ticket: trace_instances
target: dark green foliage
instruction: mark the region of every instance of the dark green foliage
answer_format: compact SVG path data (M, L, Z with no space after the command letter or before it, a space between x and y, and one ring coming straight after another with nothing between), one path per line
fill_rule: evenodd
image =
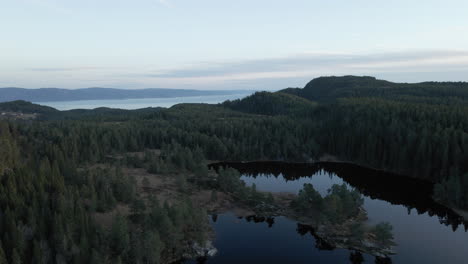
M321 148L342 159L421 178L436 182L454 173L454 171L466 172L468 156L468 120L463 116L468 116L468 106L452 106L404 103L372 98L362 98L360 99L343 99L329 111L324 119L324 127L330 128L326 135L320 136Z
M0 122L0 175L2 175L5 171L14 168L19 157L19 150L15 140L14 139L15 134L14 128L7 123Z
M359 222L357 222L353 224L350 230L351 230L351 236L353 239L362 240L364 236L365 230L363 223Z
M348 190L345 184L339 185L333 185L328 194L323 198L313 187L312 184L304 184L303 189L299 191L299 193L295 200L291 201L291 207L301 214L320 216L328 222L336 223L340 223L352 217L357 216L363 203L363 199L357 190Z
M17 101L4 102L0 103L0 111L7 111L25 113L51 114L53 114L59 111L51 107L41 105L33 104L33 103L21 100L15 100Z
M217 191L216 190L212 190L211 194L211 198L209 199L213 202L216 202L218 199Z
M388 222L383 222L378 224L374 227L373 232L375 234L377 241L383 244L387 244L393 241L393 236L392 232L393 228Z
M141 235L143 235L142 242L142 259L143 263L160 263L161 253L164 247L164 245L160 238L158 231L148 231L150 232L145 232Z
M321 77L311 80L303 89L291 88L280 91L323 103L335 102L337 98L364 97L378 97L390 99L420 101L442 101L448 99L459 98L462 100L468 100L468 84L460 82L427 82L410 84L408 83L394 83L368 76L344 76L340 77Z
M234 169L230 168L224 170L220 170L218 173L218 185L220 190L224 192L230 193L243 194L245 193L245 183L241 180L240 179L240 175L238 171Z
M143 188L144 187L150 187L150 182L148 178L146 177L144 177L142 181Z
M86 193L86 197L91 200L90 206L98 211L103 212L114 208L117 202L131 203L135 198L136 187L135 180L123 174L121 170L122 169L98 168L94 170L89 170L82 173L83 180L92 185L84 187Z
M149 225L144 203L136 197L136 187L134 179L124 174L121 169L104 166L99 166L89 169L77 169L77 164L108 159L102 153L114 153L129 149L134 150L138 147L135 142L125 143L114 138L96 138L102 134L117 136L114 132L89 130L78 124L73 132L73 122L58 129L54 124L36 123L37 125L24 124L21 131L17 130L16 125L0 121L0 138L2 145L0 153L1 168L0 177L0 226L1 236L0 262L4 256L8 263L54 263L58 262L87 263L103 263L104 259L120 259L125 263L129 262L134 249L131 245L130 234L140 232L139 225ZM181 204L181 208L170 207L163 210L163 220L160 227L158 223L152 223L154 232L142 234L137 238L146 250L141 253L140 263L159 263L160 255L179 256L184 249L181 245L191 240L204 241L207 227L206 212L196 210L187 204ZM117 203L131 204L134 215L131 219L135 221L130 224L124 216L117 216L110 232L102 231L92 220L91 213L95 211L105 212L115 207ZM190 154L183 157L186 169L196 167L195 160L201 158ZM164 233L164 238L160 238L159 232ZM90 133L79 132L80 128ZM111 160L118 165L120 161ZM32 234L25 237L24 232Z
M0 264L5 264L9 263L7 261L6 255L3 249L3 247L0 242Z
M357 251L350 253L350 256L349 260L350 260L352 264L359 264L364 263L364 257L363 257L361 252Z
M114 192L114 195L117 201L128 203L130 203L135 197L135 179L134 179L123 174L123 173L118 167L115 171L115 176L111 178L112 184L112 188Z
M140 215L144 213L146 209L146 205L144 201L141 199L135 199L132 204L131 209L132 214L139 216Z
M460 177L453 175L444 180L440 183L436 184L434 187L434 197L436 200L454 207L461 208L468 208L468 172L464 176Z
M238 200L247 204L255 208L264 204L269 204L272 202L272 198L256 190L256 185L254 184L250 187L246 186L245 182L240 179L240 175L238 171L230 168L223 170L218 171L217 188L226 193L229 193L233 196ZM212 197L213 199L213 192Z
M360 209L363 204L364 200L358 190L348 190L345 184L339 185L334 184L328 194L323 201L323 211L326 217L333 222L341 222L349 218L357 215Z
M129 248L130 242L128 226L127 220L121 215L117 215L113 221L111 230L109 238L110 242L110 246L114 254L118 256L120 255L124 255Z
M284 115L289 114L300 115L311 111L316 104L303 98L290 94L278 92L274 93L268 92L258 92L243 99L239 99L232 101L227 101L223 103L223 106L239 111L253 114L272 115Z
M292 201L291 206L296 210L301 212L305 212L310 209L314 209L320 212L323 208L323 199L320 194L314 189L312 184L304 184L303 189L299 191L298 195L295 200Z
M294 90L290 89L285 91L306 98L310 100L314 100L328 102L337 98L344 97L354 97L363 94L368 96L371 95L377 95L381 90L389 88L392 83L386 81L378 80L373 77L344 76L342 77L322 77L314 79L307 84L303 89Z
M15 249L17 248L13 249L13 251L11 260L11 264L20 264L22 263L20 255L19 255L17 250Z
M290 89L277 93L260 93L243 100L228 102L223 105L183 104L167 109L144 109L131 111L110 109L78 110L61 112L22 102L2 104L12 111L41 113L41 118L49 121L0 121L0 229L3 252L10 263L15 249L22 263L39 262L52 263L58 260L81 263L103 263L105 259L113 259L108 233L94 224L91 215L94 211L106 212L120 203L132 204L137 199L135 181L118 169L104 168L85 169L97 163L112 163L114 167L124 166L143 167L152 173L170 173L184 170L184 178L179 179L182 184L187 180L193 180L201 187L212 188L227 192L243 202L255 205L272 202L273 198L244 185L236 171L220 171L219 177L211 176L203 166L203 160L272 160L313 161L327 154L343 160L425 179L437 183L434 196L440 201L458 207L467 208L468 172L468 89L466 83L440 83L396 84L368 77L362 78L349 76L315 79L303 89ZM122 262L129 262L133 254L141 262L159 257L138 251L146 241L161 242L155 252L160 252L161 258L180 253L183 239L202 239L206 224L205 215L184 202L174 207L157 205L153 202L143 211L138 203L133 204L137 218L132 217L127 229L129 233L129 249L119 252ZM322 200L310 190L305 190L295 205L298 209L319 208L323 217L338 221L355 214L360 202L359 197L341 187L335 187ZM136 158L130 152L146 152L143 161ZM139 224L154 234L143 237ZM22 235L29 230L35 230L28 236Z

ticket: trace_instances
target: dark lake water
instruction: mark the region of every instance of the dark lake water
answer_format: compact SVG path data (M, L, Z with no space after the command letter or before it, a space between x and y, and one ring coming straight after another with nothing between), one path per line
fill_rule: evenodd
M208 259L203 263L352 263L468 263L468 235L464 221L449 209L432 201L432 183L368 169L348 164L323 163L319 164L294 164L273 162L263 163L223 163L222 165L238 169L242 174L242 179L249 185L256 183L257 190L273 192L288 192L297 193L305 183L310 183L324 196L332 185L345 183L350 188L355 188L361 192L364 198L364 207L367 211L370 224L386 221L392 224L395 238L397 254L386 260L379 259L363 253L363 262L358 261L352 262L349 257L355 252L344 249L331 249L318 238L314 237L310 229L284 217L276 217L272 220L253 217L240 219L229 213L216 216L211 221L217 236L214 242L219 251L217 256Z

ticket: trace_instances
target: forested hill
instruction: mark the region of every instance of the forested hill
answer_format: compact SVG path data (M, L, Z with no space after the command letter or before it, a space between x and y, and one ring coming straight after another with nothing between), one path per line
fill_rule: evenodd
M468 82L426 82L410 84L406 83L394 83L370 77L345 76L343 77L322 77L312 80L303 88L290 88L274 93L257 93L244 99L224 103L223 106L246 113L268 116L284 116L275 118L276 122L283 120L285 127L280 129L272 125L269 130L263 130L261 138L252 140L252 134L248 135L255 144L251 149L258 145L256 158L271 158L270 153L275 159L298 160L303 155L316 159L324 155L331 155L338 159L438 182L435 194L440 201L468 209ZM274 137L268 140L277 147L267 150L261 142L270 136ZM306 99L314 103L312 108L299 99ZM283 135L275 139L278 134Z
M344 77L321 77L311 80L303 89L297 88L291 88L285 89L279 92L296 95L310 100L322 102L334 102L337 98L354 97L380 97L388 99L395 99L408 101L445 102L456 99L464 101L468 100L468 83L464 82L433 82L411 83L395 83L383 80L379 80L374 77L342 76Z
M5 112L13 112L42 114L53 114L59 112L59 111L54 108L48 106L44 106L21 100L15 100L17 101L13 101L0 103L0 111Z
M166 89L158 88L131 90L125 89L101 88L90 88L70 90L71 89L47 88L34 89L14 88L0 88L0 102L12 101L17 100L22 100L36 102L59 101L88 100L121 99L150 98L166 98L179 97L196 96L219 95L227 95L232 94L245 93L245 91L231 90L200 90L178 89Z
M317 105L311 101L298 96L286 93L276 92L278 93L264 92L259 92L241 99L223 102L223 106L239 111L243 112L259 114L271 115L300 114L306 112Z
M312 161L327 156L332 156L339 160L351 162L366 166L424 179L439 183L437 191L440 200L468 209L468 83L442 83L428 82L416 84L400 84L377 80L371 77L325 77L312 80L304 89L289 89L273 93L261 92L240 100L229 101L218 105L196 104L183 104L168 108L151 108L131 111L104 108L91 110L55 111L43 114L38 119L52 121L42 124L45 130L56 125L53 120L57 120L64 131L68 131L70 125L78 124L75 134L94 138L79 142L80 152L87 153L92 147L97 160L102 159L99 153L110 153L112 146L96 144L87 146L84 142L124 142L118 146L131 146L132 151L141 151L147 148L159 148L164 144L176 142L187 148L201 148L205 156L214 160L234 160L239 161L262 160ZM36 106L21 102L16 106L31 109ZM88 135L81 126L89 126L94 132ZM60 123L70 119L74 121ZM112 134L117 138L108 138Z
M92 109L76 109L61 111L51 107L36 104L21 100L6 102L0 103L0 117L7 117L15 119L19 114L22 118L24 116L20 114L28 114L33 115L34 119L41 120L81 120L88 119L106 121L114 121L127 120L130 118L141 118L154 113L158 112L163 108L157 107L151 107L132 110L118 109L103 107Z
M374 100L384 100L387 102L409 103L413 105L458 105L462 107L468 105L468 83L464 82L433 82L411 83L395 83L366 76L361 77L357 76L343 76L341 77L320 77L312 80L303 88L289 88L281 90L277 92L258 92L250 96L237 100L224 102L223 105L234 110L249 113L257 114L274 115L297 114L302 115L310 112L312 106L334 104L341 100L358 99L363 102L372 98Z

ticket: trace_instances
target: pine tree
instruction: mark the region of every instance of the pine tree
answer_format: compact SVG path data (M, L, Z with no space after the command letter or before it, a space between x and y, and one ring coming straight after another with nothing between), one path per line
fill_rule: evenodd
M40 245L38 241L34 240L33 245L33 263L36 264L42 264L43 262L42 249L41 251Z
M160 255L163 249L163 244L160 239L159 233L156 231L152 231L148 232L143 233L143 256L145 260L145 263L159 263L160 259Z
M211 202L216 202L218 199L217 191L216 190L212 190L211 193Z
M0 239L0 264L8 264L6 256L4 251L3 248L1 241Z
M150 187L150 182L148 178L146 177L144 177L142 181L142 183L143 187L147 188Z
M11 263L14 264L20 264L22 263L21 258L16 249L15 247L12 252Z
M392 232L393 228L391 224L387 222L383 222L376 225L373 231L376 236L377 241L383 244L385 244L390 242L393 240L393 236Z
M110 245L114 253L117 255L123 254L125 252L129 249L129 236L127 220L122 215L118 214L114 217L111 229L110 238Z

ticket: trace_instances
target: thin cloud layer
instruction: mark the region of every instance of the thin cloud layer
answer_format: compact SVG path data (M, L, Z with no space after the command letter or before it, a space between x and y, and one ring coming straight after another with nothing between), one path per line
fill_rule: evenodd
M274 58L233 62L227 62L203 63L187 68L174 69L138 75L150 81L151 79L171 85L178 83L182 83L186 85L204 86L214 86L218 85L250 89L280 89L286 86L302 86L312 78L325 75L346 75L350 74L361 75L372 75L382 78L388 78L392 81L406 81L410 82L425 81L445 81L449 75L452 80L468 81L468 51L420 51L416 52L404 51L402 52L367 54L304 54L281 58ZM448 70L454 74L447 75Z
M439 51L405 51L389 53L359 54L333 53L308 53L279 58L269 58L253 60L218 62L208 62L192 63L190 67L151 70L151 66L141 66L125 67L117 65L113 66L103 66L95 65L91 66L55 67L36 67L27 69L21 75L29 78L13 79L11 85L28 87L51 86L69 88L96 86L123 88L140 88L157 87L180 88L213 89L240 89L275 90L287 87L301 87L311 79L319 76L340 75L369 75L398 82L403 81L409 82L430 81L468 81L468 51ZM0 77L9 75L8 70L0 73ZM7 86L11 83L5 83L0 86ZM70 87L70 83L75 84Z
M289 75L297 76L300 75L306 75L310 72L319 72L325 69L349 70L354 71L357 69L371 72L376 69L405 69L415 67L418 71L425 69L441 70L446 66L464 67L468 66L468 52L464 51L425 51L423 52L407 52L357 55L355 54L304 54L287 57L224 63L220 62L208 64L209 63L202 63L195 67L170 70L147 74L146 77L163 78L204 78L209 77L217 79L221 77L237 79L245 75L245 79L252 79L254 75L260 78L283 78Z

